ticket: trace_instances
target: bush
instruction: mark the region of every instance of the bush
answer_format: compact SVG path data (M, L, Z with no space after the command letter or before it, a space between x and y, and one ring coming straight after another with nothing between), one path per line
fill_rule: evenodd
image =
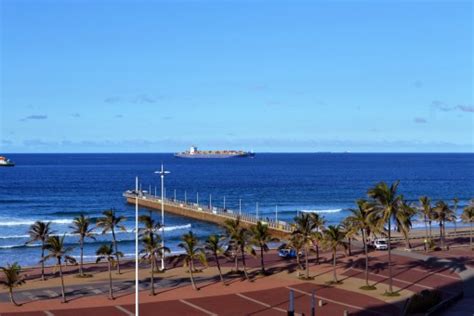
M408 307L408 313L422 313L426 312L431 308L441 302L442 298L441 292L437 290L422 290L419 294L415 294L412 298Z

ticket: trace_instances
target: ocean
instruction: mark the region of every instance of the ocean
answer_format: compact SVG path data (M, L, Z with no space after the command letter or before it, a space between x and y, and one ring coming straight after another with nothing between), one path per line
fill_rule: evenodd
M213 206L223 206L224 200L228 209L238 210L241 199L243 213L255 213L257 201L261 217L273 218L278 204L278 219L290 222L297 213L303 211L318 212L325 217L329 224L336 224L347 215L357 199L366 197L367 189L380 181L400 180L399 192L409 201L416 201L420 195L428 195L434 201L442 199L452 204L452 198L460 198L458 214L474 195L474 154L333 154L329 153L313 154L261 154L252 159L177 159L171 154L11 154L7 156L17 164L14 168L0 168L0 266L16 261L24 266L39 264L40 248L38 244L26 244L28 227L36 220L51 221L54 232L60 235L66 234L66 243L77 247L77 236L70 235L72 218L82 213L96 220L103 210L114 208L118 214L128 217L125 223L128 232L118 232L119 249L129 257L134 254L134 205L126 205L121 193L135 187L135 177L138 176L143 190L160 193L160 178L153 172L160 168L161 162L171 173L165 177L166 196L184 200L185 191L188 201L195 201L199 192L199 203L207 206L211 194ZM222 232L222 227L173 215L166 215L166 242L173 252L179 251L177 245L182 234L192 229L201 239L209 234ZM93 262L95 251L102 243L110 241L111 235L102 235L97 231L96 241L88 239L85 249L85 260ZM73 255L79 255L79 247L73 249ZM422 227L422 222L415 222L414 227ZM160 215L156 212L155 219L160 221Z

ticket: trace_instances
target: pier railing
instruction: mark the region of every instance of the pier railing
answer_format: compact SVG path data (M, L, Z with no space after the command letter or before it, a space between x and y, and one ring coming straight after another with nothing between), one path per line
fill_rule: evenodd
M292 233L293 228L290 224L281 222L282 221L276 222L275 220L268 218L261 218L250 214L229 209L225 209L220 207L210 207L205 205L187 202L176 199L170 199L164 198L165 211L167 206L171 206L185 210L200 213L205 213L226 219L235 219L239 216L241 221L252 225L256 225L258 221L259 221L265 224L270 228L285 233ZM161 198L147 193L138 193L138 199L144 201L155 203L159 205L161 202ZM123 196L127 198L137 198L137 193L131 192L125 192Z

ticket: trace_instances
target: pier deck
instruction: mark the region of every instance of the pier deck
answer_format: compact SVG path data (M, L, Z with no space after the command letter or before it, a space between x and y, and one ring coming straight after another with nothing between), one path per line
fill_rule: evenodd
M185 203L184 201L164 199L164 208L165 212L213 223L223 226L226 220L231 219L235 219L239 216L243 226L248 228L255 225L259 220L267 225L272 236L279 238L286 239L290 234L293 228L288 224L276 223L275 221L259 219L255 216L234 211L235 210L224 209L217 207L212 207L212 209L204 205L192 203ZM161 199L149 194L138 194L138 201L139 206L155 210L161 210ZM135 204L137 194L128 192L123 195L129 204Z

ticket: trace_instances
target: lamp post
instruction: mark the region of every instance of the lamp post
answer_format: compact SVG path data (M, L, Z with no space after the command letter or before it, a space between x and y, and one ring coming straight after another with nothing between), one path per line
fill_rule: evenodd
M185 189L184 194L184 201L186 205L187 203L187 192Z
M224 195L223 202L223 208L226 209L226 198Z
M275 221L277 225L278 223L278 205L276 205L275 208Z
M259 219L259 213L258 202L256 202L256 216L257 222Z
M210 194L209 197L209 208L212 212L212 194Z
M138 203L138 197L139 181L138 177L136 177L135 196L135 305L135 315L139 316L139 282L138 273L139 269L138 252Z
M161 228L162 232L161 237L161 246L164 250L165 245L164 240L165 240L164 235L164 224L165 226L164 217L164 179L165 175L170 173L169 171L165 171L164 168L163 164L161 165L161 169L162 170L153 172L156 174L160 174L161 180ZM163 254L161 257L161 270L163 271L165 268L164 258L165 254L163 250Z
M239 199L239 217L241 215L242 209L242 199Z
M198 207L199 205L199 194L197 191L196 196L196 203Z

